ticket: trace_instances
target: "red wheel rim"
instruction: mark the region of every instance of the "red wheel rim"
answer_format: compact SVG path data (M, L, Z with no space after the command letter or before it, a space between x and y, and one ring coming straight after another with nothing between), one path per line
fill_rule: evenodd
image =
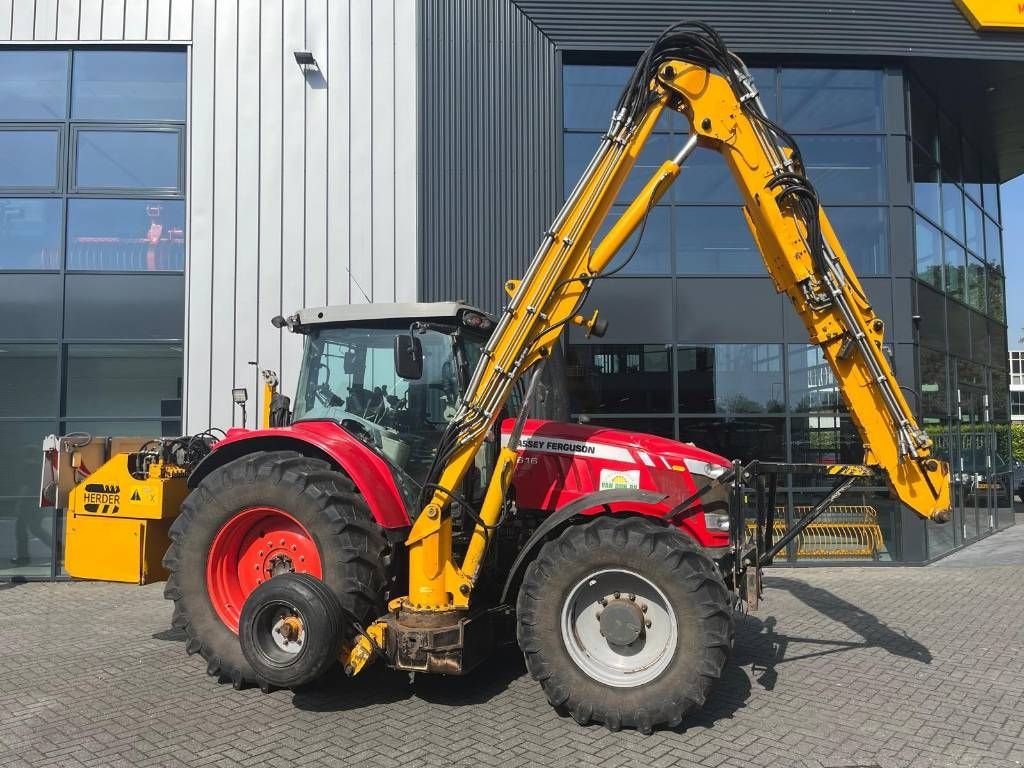
M309 533L294 517L279 509L271 507L254 507L242 511L230 519L218 532L212 544L207 562L206 577L208 594L215 611L224 624L237 634L242 607L249 594L272 576L289 571L309 574L322 579L322 566L318 548Z

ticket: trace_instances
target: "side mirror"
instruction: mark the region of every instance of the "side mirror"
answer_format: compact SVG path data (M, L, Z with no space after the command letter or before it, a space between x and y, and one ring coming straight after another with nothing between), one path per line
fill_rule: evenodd
M422 345L419 339L411 335L397 335L394 339L394 363L396 374L404 380L417 380L421 378L423 373L423 358Z

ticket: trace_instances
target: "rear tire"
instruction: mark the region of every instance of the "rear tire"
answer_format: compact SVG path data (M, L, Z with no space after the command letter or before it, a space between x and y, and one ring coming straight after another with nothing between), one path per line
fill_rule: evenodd
M603 516L566 529L559 537L545 544L526 571L517 602L517 637L531 675L540 682L550 703L582 724L598 722L615 731L625 726L647 733L659 726L676 727L687 714L701 707L721 673L732 645L734 628L729 594L715 566L694 541L677 530L643 518Z
M225 623L225 602L231 602L230 613L236 623L246 597L256 588L256 582L235 584L235 599L228 601L219 594L216 607L211 596L209 571L211 551L230 552L234 549L215 544L220 533L240 524L257 509L275 510L294 523L315 550L320 572L310 569L334 594L344 611L366 626L385 612L389 556L388 544L365 502L349 479L324 462L290 451L250 453L211 472L184 501L180 514L170 529L171 543L163 562L170 574L163 595L174 602L173 625L187 633L186 652L201 655L207 662L207 673L240 688L252 683L267 688L274 683L257 674L242 652L236 626ZM355 632L347 626L345 640L350 640ZM292 564L297 572L303 566Z

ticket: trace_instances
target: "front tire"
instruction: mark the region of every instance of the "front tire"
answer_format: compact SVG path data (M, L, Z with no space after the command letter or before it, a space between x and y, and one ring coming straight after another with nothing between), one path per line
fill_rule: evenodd
M701 707L721 673L732 645L733 623L729 594L716 568L694 541L677 530L643 518L603 516L566 529L561 535L545 544L526 572L517 600L518 639L531 675L540 682L550 703L582 724L598 721L612 730L630 726L647 733L659 726L677 726L687 714Z
M207 662L207 673L240 688L253 683L267 689L273 683L257 673L243 655L237 634L244 601L256 588L282 573L306 573L324 582L346 612L365 626L385 612L389 546L368 507L350 480L325 462L290 451L250 453L211 472L184 501L180 514L170 529L171 545L163 561L170 574L163 595L174 602L173 625L187 633L186 652L201 655Z

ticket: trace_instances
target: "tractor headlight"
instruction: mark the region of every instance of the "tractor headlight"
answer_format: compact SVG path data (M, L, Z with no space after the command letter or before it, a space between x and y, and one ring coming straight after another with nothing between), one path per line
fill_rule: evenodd
M712 532L728 532L730 528L730 519L728 514L716 512L705 512L704 517L706 528Z

